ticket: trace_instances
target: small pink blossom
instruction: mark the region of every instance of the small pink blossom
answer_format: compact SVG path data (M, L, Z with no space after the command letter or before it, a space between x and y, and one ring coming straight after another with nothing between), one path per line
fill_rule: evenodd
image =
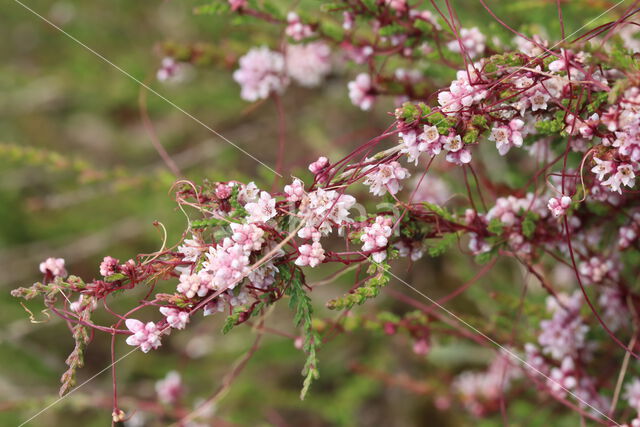
M175 308L165 307L160 307L159 311L166 317L167 322L171 328L178 329L184 329L189 321L190 320L189 313Z
M183 67L172 58L171 57L167 57L162 60L161 68L157 72L156 76L158 80L163 82L168 81L178 81L182 79L183 75Z
M224 288L229 289L235 288L249 273L249 257L243 246L226 237L217 247L211 247L206 255L207 260L203 265L203 270L210 278L209 288L216 290Z
M405 0L385 0L385 4L390 8L395 11L399 14L406 12L408 8L407 1Z
M472 159L471 151L466 147L457 151L452 151L448 152L445 158L448 162L453 163L457 165L461 165L469 163Z
M184 294L188 298L192 298L196 296L196 295L201 297L206 295L209 290L208 281L205 275L201 273L197 273L191 274L187 273L183 273L179 278L179 282L177 286L177 292Z
M590 171L597 175L597 179L601 181L605 180L605 176L614 171L613 162L609 161L602 160L594 156L593 159L596 164Z
M233 241L242 246L243 249L248 252L261 250L264 240L264 230L253 224L245 224L231 223L230 227L233 233L231 237Z
M315 243L300 245L299 250L300 256L295 260L295 264L299 266L306 266L315 267L321 263L325 258L325 252L323 248L319 242L313 242Z
M412 347L413 351L416 355L423 356L427 355L429 353L430 347L428 340L424 338L420 338L414 342Z
M447 48L453 52L460 53L461 49L460 45L462 45L464 49L472 59L483 53L485 49L486 38L477 27L475 27L468 29L463 27L460 31L460 42L456 39L447 43Z
M331 51L328 45L322 42L315 42L302 45L288 45L286 49L286 68L288 75L300 85L306 87L315 87L319 85L327 74L331 71Z
M248 223L266 222L277 214L275 207L276 201L269 193L262 191L257 202L248 203L244 206L249 215L247 218Z
M532 111L545 110L548 108L547 101L551 98L548 94L538 90L528 98L530 102Z
M327 157L321 156L315 162L311 163L308 167L309 171L316 175L323 171L329 164Z
M512 119L508 125L501 125L493 128L488 139L496 142L496 147L501 155L505 156L512 146L522 147L523 141L523 136L521 132L524 126L524 122L519 119Z
M112 275L118 273L120 268L119 265L119 260L110 256L106 256L103 260L99 267L100 273L103 277L107 277Z
M367 251L386 247L388 243L388 239L391 235L392 231L391 225L393 224L391 218L382 216L377 216L374 223L363 228L363 233L360 239L363 243L362 250Z
M290 37L296 41L300 41L306 38L308 38L314 35L312 28L308 25L302 23L299 17L296 12L290 11L287 16L287 26L285 30L286 35Z
M640 412L640 379L636 378L632 378L634 379L626 385L625 388L624 397L632 408L638 412Z
M411 176L410 173L396 161L392 161L390 162L368 167L372 170L367 176L364 182L364 184L369 186L371 193L377 196L381 196L387 193L387 191L391 194L396 194L402 187L401 181Z
M295 202L299 201L303 198L305 193L304 189L304 185L301 180L295 178L292 184L284 186L284 191L287 196L287 201L291 202Z
M571 205L571 198L567 196L560 197L553 197L549 200L548 204L548 208L551 212L554 217L559 217L563 216Z
M157 349L161 344L161 339L162 331L158 328L154 322L149 322L145 324L139 320L133 319L128 319L124 322L126 326L133 334L126 339L126 343L132 346L139 346L141 350L145 353L149 352L152 349Z
M247 0L228 0L230 6L232 11L236 11L241 9L247 6L248 3Z
M170 371L165 378L156 382L155 387L156 392L160 401L166 404L173 404L177 402L183 393L184 391L180 374L175 371Z
M226 199L230 197L232 193L232 188L228 185L224 183L218 183L216 187L215 193L217 198L222 199Z
M344 11L343 14L343 24L342 26L345 31L349 31L353 29L355 18L352 13L348 11Z
M368 74L362 73L357 76L355 80L348 83L349 97L352 103L357 106L366 111L371 109L375 100L375 96L371 78Z
M285 61L283 55L277 52L273 52L266 47L252 48L247 54L240 58L239 63L240 68L233 73L233 78L241 87L241 98L251 102L266 98L273 93L282 93L288 84L288 79L285 74Z
M60 277L65 278L68 274L65 268L65 260L62 258L55 258L51 257L40 263L39 268L42 273L45 274L49 273L54 277Z
M185 239L182 245L177 247L177 252L183 254L183 260L186 261L193 262L197 260L205 249L207 247L201 239L193 235L194 239Z

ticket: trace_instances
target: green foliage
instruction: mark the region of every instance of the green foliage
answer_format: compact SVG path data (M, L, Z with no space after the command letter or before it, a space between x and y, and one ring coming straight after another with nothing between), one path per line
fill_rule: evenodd
M433 244L428 247L428 254L432 257L437 257L444 254L454 243L456 241L457 235L456 233L449 233L444 235L438 240Z
M361 286L351 292L340 297L331 300L327 302L327 307L333 310L350 309L354 306L364 304L367 300L378 296L382 288L388 284L390 280L389 267L387 263L372 264L370 266L370 274L376 273Z
M304 399L313 381L319 377L317 350L321 343L321 339L313 326L313 308L311 300L304 287L303 277L301 271L296 267L291 264L285 264L277 267L285 287L285 292L290 298L289 303L289 307L295 311L294 320L294 324L302 329L303 335L303 350L308 355L302 371L304 377L303 386L300 393L300 398Z
M208 219L192 220L191 223L191 227L194 229L202 229L212 227L223 226L228 224L230 220L219 219L213 218L206 218Z
M452 213L451 213L445 208L433 203L427 202L422 202L423 206L429 210L447 221L456 222L456 219Z
M325 20L320 22L320 30L321 32L335 41L341 41L344 36L344 32L342 28L334 22Z
M495 247L490 250L476 255L475 260L478 264L485 264L492 260L496 255L497 257L498 251Z
M524 219L522 223L522 231L523 235L527 238L531 238L534 234L536 229L536 224L539 217L536 213L529 211L526 214Z
M504 230L504 226L502 222L497 218L493 218L489 223L487 228L489 232L490 232L497 235L502 235L502 234Z
M384 37L388 37L394 35L403 33L406 29L402 26L397 24L391 24L393 25L388 25L383 27L379 29L379 34Z
M230 8L228 2L219 0L203 5L194 8L194 15L218 15L229 12Z

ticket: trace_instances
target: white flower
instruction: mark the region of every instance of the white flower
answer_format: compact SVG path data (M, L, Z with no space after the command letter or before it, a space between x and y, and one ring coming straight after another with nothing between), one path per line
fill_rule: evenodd
M286 51L286 69L289 76L302 86L309 87L314 87L319 85L327 74L331 71L330 49L328 45L322 42L316 42L303 45L288 45Z
M323 248L319 242L315 242L310 245L308 244L302 245L299 247L299 251L300 255L298 257L295 261L295 264L299 266L306 266L315 267L321 263L325 258L325 252Z
M285 74L285 60L282 54L274 52L263 46L259 48L252 48L247 54L240 58L239 63L240 68L233 73L233 78L241 87L241 95L242 99L252 102L260 99L264 99L273 93L282 93L289 82Z
M392 161L392 162L380 164L375 166L370 166L369 169L377 168L368 174L363 184L370 186L370 192L377 196L383 196L388 190L390 194L395 194L403 187L400 181L410 177L410 173L396 161Z
M266 222L276 215L275 205L276 201L269 193L262 191L257 202L248 203L244 206L249 215L246 220L250 223L261 222Z
M165 307L160 307L159 311L166 317L167 322L172 328L179 329L184 329L189 321L189 313L175 308Z
M352 103L357 106L366 111L371 108L375 99L373 92L373 87L370 76L364 73L362 73L357 76L355 80L348 83L349 97Z
M534 94L529 97L531 104L532 111L542 110L546 110L548 106L547 107L547 102L551 96L545 93L537 90Z

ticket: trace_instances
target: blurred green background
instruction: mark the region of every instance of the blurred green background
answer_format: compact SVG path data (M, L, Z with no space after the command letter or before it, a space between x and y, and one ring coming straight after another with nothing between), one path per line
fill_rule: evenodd
M35 325L8 291L39 279L38 263L50 255L66 258L68 271L88 279L97 275L97 267L104 254L125 260L160 248L162 236L152 221L161 221L169 232L169 243L178 240L185 225L185 217L177 210L169 188L175 180L154 149L140 113L140 86L11 0L2 6L0 57L0 287L0 425L17 425L55 400L64 361L74 344L64 324L57 320ZM229 392L215 407L215 420L238 425L366 425L409 426L502 425L500 416L475 421L454 405L450 411L435 412L433 402L443 384L428 380L448 371L485 366L493 353L464 342L446 342L426 358L413 355L409 338L365 331L335 338L321 349L321 378L303 403L298 398L303 357L288 338L269 335ZM193 9L206 1L128 1L93 2L36 0L27 5L272 167L276 162L278 119L275 103L270 100L253 107L239 99L239 89L231 77L232 65L222 63L190 69L189 80L178 84L158 84L154 76L162 57L159 44L165 41L210 43L231 60L255 44L275 45L280 30L259 23L237 26L226 17L193 15ZM244 326L222 337L220 318L198 319L186 332L175 334L154 354L135 353L117 365L122 408L130 414L136 407L133 399L154 400L153 384L173 368L181 371L187 390L186 407L216 390L236 359L251 347L253 332ZM320 90L291 87L283 97L287 136L286 173L308 178L304 166L323 153L337 159L387 127L393 100L381 101L373 113L361 113L349 104L345 84L356 72L351 65L334 73ZM147 94L148 113L159 139L189 180L253 180L268 189L274 176L266 169L158 97ZM30 425L102 426L110 422L111 377L107 371L33 421ZM422 260L409 271L399 264L397 271L434 297L445 295L476 273L467 258ZM543 28L553 41L559 37L554 1L488 1L510 25L536 33ZM452 305L492 320L497 313L487 292L522 283L522 274L507 262L490 281L485 281ZM538 407L523 400L509 405L510 425L576 425L579 419L553 405ZM512 37L495 23L475 0L453 1L464 27L476 26L507 43ZM614 4L606 1L562 1L568 34ZM87 366L80 372L80 383L109 365L108 338L98 335L87 352ZM320 317L336 317L322 307L325 301L348 290L349 276L342 281L313 291ZM422 394L380 381L376 374L385 372L431 388ZM289 311L282 304L270 318L270 325L295 336ZM361 313L383 309L401 313L411 309L383 297L356 310ZM138 414L140 425L163 425L168 421ZM452 73L434 69L431 75L443 86ZM313 11L320 2L304 1L299 7ZM590 24L589 29L617 15L613 12ZM45 318L36 302L29 306L40 320ZM118 341L117 354L124 354L130 348ZM126 308L135 300L119 301L114 307ZM279 2L282 11L291 6L288 2Z

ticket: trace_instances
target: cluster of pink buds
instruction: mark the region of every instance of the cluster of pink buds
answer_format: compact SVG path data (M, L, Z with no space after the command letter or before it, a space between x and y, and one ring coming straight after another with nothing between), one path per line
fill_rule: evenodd
M379 263L386 259L387 256L386 251L379 249L383 249L388 245L388 240L391 235L392 231L391 227L393 223L390 217L377 216L374 223L371 225L363 228L363 233L360 239L363 243L362 250L366 252L378 250L372 254L374 260Z

